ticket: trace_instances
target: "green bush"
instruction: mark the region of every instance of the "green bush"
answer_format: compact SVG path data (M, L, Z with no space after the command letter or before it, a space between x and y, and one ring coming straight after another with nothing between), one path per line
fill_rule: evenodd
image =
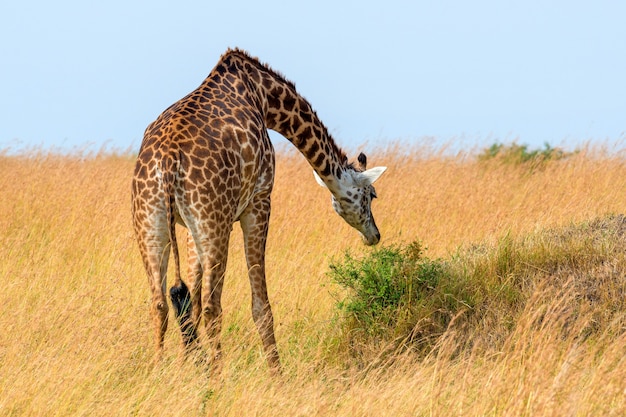
M517 165L529 165L534 167L542 165L549 161L560 160L568 157L578 152L566 152L559 148L554 148L548 142L544 143L543 149L529 149L528 145L520 145L515 142L509 145L505 145L500 143L495 143L491 146L483 150L478 156L479 161L484 161L495 160L506 164Z
M410 336L420 313L426 306L432 304L434 292L440 285L439 281L444 276L445 266L441 260L431 260L423 256L423 248L419 242L414 242L404 247L394 246L377 248L364 259L357 259L347 252L342 262L330 264L330 277L349 291L348 297L338 302L339 311L344 312L346 331L365 341L404 339Z

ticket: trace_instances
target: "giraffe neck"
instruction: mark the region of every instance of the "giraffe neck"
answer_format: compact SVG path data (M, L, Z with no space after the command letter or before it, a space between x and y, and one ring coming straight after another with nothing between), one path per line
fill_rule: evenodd
M294 84L288 81L281 75L244 52L237 50L231 50L222 56L221 62L228 68L247 74L252 85L258 93L267 128L274 130L288 139L302 154L332 192L338 187L338 182L347 166L347 157L334 141L308 101L297 92ZM220 64L215 68L219 71Z

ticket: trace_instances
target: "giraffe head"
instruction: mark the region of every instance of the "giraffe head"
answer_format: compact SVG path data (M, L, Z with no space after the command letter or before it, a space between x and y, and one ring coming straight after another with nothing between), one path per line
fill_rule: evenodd
M383 173L387 167L377 167L366 170L366 156L361 152L358 157L358 166L348 165L338 181L337 191L332 193L332 205L335 212L343 218L347 223L360 232L363 240L366 245L374 245L378 243L380 239L380 234L373 217L371 210L371 203L373 199L377 197L373 184ZM314 172L315 178L321 186L327 187L323 180Z

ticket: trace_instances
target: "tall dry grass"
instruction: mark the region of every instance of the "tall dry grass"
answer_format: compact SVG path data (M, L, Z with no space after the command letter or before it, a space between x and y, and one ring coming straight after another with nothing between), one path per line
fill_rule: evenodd
M578 312L575 317L564 307L571 290L552 298L541 287L513 326L510 336L497 349L456 352L454 328L441 336L439 353L418 359L406 354L386 366L363 368L333 359L328 341L334 325L336 289L326 274L329 261L347 250L366 253L357 235L332 212L326 191L317 186L302 156L289 151L279 155L268 250L268 286L275 316L277 341L284 366L284 377L276 381L269 376L250 312L250 295L238 226L234 229L224 294L223 369L220 375L208 376L203 369L181 359L177 329L171 319L163 364L152 368L152 335L148 314L149 288L131 229L129 191L134 158L114 155L62 156L40 153L29 156L0 156L0 275L3 284L0 294L0 415L467 415L626 415L626 337L622 328L602 333L592 343L582 344L571 334L560 331L564 325L582 327L594 318ZM377 185L378 197L373 208L385 244L423 240L431 257L445 257L477 242L496 242L502 235L518 236L614 213L626 213L626 163L623 154L589 149L565 160L553 162L531 173L522 167L478 162L470 155L447 156L426 148L401 149L397 147L369 154L370 164L390 166Z

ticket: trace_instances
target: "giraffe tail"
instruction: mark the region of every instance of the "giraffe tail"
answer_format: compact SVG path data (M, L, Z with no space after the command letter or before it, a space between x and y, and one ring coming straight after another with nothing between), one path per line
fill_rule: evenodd
M196 339L196 331L191 318L191 297L188 288L181 278L180 267L180 258L177 241L175 226L176 222L174 213L175 201L175 193L174 186L178 162L171 156L167 156L163 162L163 183L167 216L168 231L171 248L173 253L175 269L175 281L173 286L170 290L170 296L177 320L180 326L184 342L186 346L190 346Z

